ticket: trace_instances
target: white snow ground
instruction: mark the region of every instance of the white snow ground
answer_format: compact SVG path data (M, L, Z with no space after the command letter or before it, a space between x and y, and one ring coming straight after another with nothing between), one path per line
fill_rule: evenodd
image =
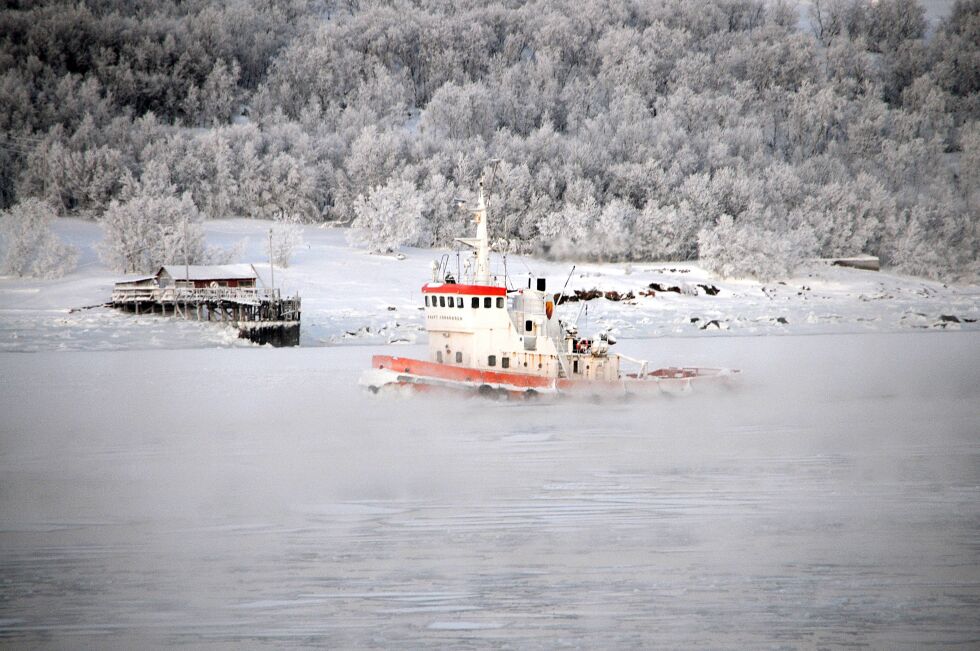
M581 331L609 328L622 339L671 336L853 333L940 329L980 331L980 285L951 286L915 278L815 264L797 278L785 282L764 284L753 281L718 281L693 264L632 264L630 274L624 264L579 264L568 288L640 292L653 282L689 288L703 282L721 288L719 295L684 295L668 292L622 304L602 299L589 302L586 314L578 302L559 307L560 317L579 321ZM79 270L63 279L46 281L0 278L0 351L105 350L250 346L226 328L153 316L134 316L103 308L77 309L105 303L118 276L101 265L93 248L102 236L97 224L64 218L55 222L58 233L81 250ZM303 299L302 346L318 346L351 343L391 343L423 341L420 286L430 278L430 262L448 251L406 250L406 259L370 255L347 246L345 230L308 227L305 231L306 246L297 252L290 268L276 271L276 280L288 294L298 291ZM269 222L229 220L205 223L209 243L229 246L247 238L246 260L261 263ZM528 270L548 277L549 289L559 292L572 265L510 256L506 264L513 284L526 284Z

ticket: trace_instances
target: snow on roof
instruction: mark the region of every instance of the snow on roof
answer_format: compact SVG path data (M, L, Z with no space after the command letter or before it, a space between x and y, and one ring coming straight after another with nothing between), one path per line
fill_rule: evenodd
M156 275L150 275L148 276L143 276L132 278L128 278L124 280L116 282L115 285L125 285L142 283L156 279Z
M204 281L211 280L245 279L257 279L257 274L250 264L232 264L230 265L191 265L187 266L181 265L164 265L158 273L165 272L171 277L177 280L187 279Z

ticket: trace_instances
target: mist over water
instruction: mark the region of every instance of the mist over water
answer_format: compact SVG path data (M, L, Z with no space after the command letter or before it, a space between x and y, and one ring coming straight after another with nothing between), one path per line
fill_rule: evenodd
M620 342L621 352L666 364L732 365L745 371L739 389L627 403L500 402L454 397L374 397L354 386L375 348L216 350L1 355L0 440L0 643L29 646L127 648L142 644L232 648L263 646L581 648L804 648L835 646L972 648L980 642L980 337L975 333L637 340ZM404 347L398 354L422 355L422 347Z

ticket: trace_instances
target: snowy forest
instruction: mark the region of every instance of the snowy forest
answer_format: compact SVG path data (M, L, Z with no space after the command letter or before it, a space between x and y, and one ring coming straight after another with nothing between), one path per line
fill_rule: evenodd
M917 0L815 0L803 7L775 0L460 0L294 0L290 2L138 0L91 0L87 2L11 3L0 14L0 200L4 246L1 274L58 275L73 265L72 251L49 232L50 221L66 215L99 221L105 230L102 258L119 272L147 271L187 250L192 262L234 258L236 252L207 249L201 220L246 217L276 220L280 243L296 238L293 224L330 222L350 227L354 243L382 253L403 246L446 246L472 228L455 198L471 199L488 160L499 159L492 199L492 236L498 249L560 258L604 260L696 260L723 276L785 277L806 259L871 253L900 272L952 280L976 280L980 205L980 0L958 0L938 24L929 26Z

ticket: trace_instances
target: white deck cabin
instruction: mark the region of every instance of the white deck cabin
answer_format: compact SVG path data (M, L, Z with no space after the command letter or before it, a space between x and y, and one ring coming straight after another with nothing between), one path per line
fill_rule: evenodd
M544 376L602 380L613 380L619 376L619 357L607 355L609 341L604 340L595 342L576 338L574 328L566 328L554 313L555 297L547 292L545 278L529 279L527 288L507 288L505 279L490 274L487 228L487 209L481 182L479 204L474 213L478 236L458 240L474 249L473 271L458 280L449 274L444 263L433 266L433 280L422 287L425 307L426 329L429 335L429 361L488 371L511 372Z

